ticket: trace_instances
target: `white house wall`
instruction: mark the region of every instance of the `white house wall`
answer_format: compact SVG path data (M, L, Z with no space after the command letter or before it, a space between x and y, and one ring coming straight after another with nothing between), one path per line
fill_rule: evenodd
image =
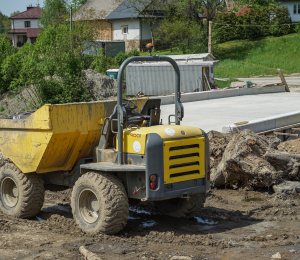
M140 38L140 24L138 19L130 19L126 20L116 20L114 21L113 30L113 40L118 40L116 41L123 40L121 41L132 40L139 40ZM123 30L122 30L124 26L128 26L128 34L123 34Z
M144 21L141 22L142 26L142 40L146 40L151 39L151 33L150 24ZM159 27L158 23L154 23L156 24L153 24L153 30L157 29Z
M280 4L280 6L288 6L289 12L293 23L294 22L299 22L300 20L300 13L296 14L294 14L294 9L293 11L294 5L295 4L300 5L300 1L296 1L298 2L285 2Z
M15 19L11 21L12 27L12 29L28 29L26 28L25 27L25 23L23 22L28 21L32 22L31 23L31 26L28 28L39 28L38 25L38 19Z

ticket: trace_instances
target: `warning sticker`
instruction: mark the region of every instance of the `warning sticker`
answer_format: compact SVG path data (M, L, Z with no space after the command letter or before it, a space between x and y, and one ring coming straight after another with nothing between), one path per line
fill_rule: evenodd
M174 129L168 128L167 128L164 130L166 134L172 137L175 136L175 132L176 133Z
M141 151L141 145L139 141L135 141L133 144L133 150L137 153Z

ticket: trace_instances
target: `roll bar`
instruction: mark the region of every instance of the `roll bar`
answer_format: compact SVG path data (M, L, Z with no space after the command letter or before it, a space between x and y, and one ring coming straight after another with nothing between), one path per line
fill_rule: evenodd
M117 90L117 102L118 124L118 163L123 165L123 128L124 116L126 115L126 111L122 105L122 83L125 69L129 63L137 61L166 61L170 63L173 67L175 71L175 124L180 126L180 120L181 122L184 115L183 105L180 100L181 95L180 90L180 73L179 68L176 62L172 58L165 56L135 56L127 59L121 64L118 75Z

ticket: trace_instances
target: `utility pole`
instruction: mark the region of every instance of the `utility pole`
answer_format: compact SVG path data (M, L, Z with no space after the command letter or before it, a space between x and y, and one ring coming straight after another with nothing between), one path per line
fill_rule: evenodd
M213 22L209 21L209 31L208 46L208 53L212 53L212 23Z
M70 31L72 31L72 5L70 5Z

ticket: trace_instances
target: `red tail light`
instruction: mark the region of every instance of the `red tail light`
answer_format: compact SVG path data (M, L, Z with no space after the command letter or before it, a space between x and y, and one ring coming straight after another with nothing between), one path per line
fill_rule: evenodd
M210 173L208 171L207 176L207 180L210 180Z
M150 188L153 190L156 189L156 185L157 186L155 182L153 182L150 184Z

